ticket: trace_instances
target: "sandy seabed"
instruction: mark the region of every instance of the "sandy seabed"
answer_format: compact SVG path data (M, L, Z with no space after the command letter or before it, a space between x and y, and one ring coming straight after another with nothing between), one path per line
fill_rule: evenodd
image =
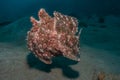
M120 69L119 71L120 63L120 17L110 16L108 16L104 17L105 21L106 22L102 23L98 22L98 17L94 16L89 19L85 17L80 20L89 26L85 27L84 27L80 38L81 54L81 61L79 62L74 61L67 59L63 57L58 57L53 59L53 64L49 65L47 65L43 63L39 60L27 49L26 42L25 40L27 31L31 28L31 24L29 21L29 17L26 17L16 21L3 27L0 27L0 80L97 80L98 74L102 72L104 72L105 78L105 80L120 80Z

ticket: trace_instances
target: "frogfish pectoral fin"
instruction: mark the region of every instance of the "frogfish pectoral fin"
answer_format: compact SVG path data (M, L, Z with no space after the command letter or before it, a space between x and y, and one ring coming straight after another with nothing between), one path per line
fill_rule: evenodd
M63 54L63 56L69 59L77 61L80 61L80 55L78 53L77 55L73 54L69 53L71 54Z
M46 64L51 64L52 62L52 60L51 59L43 58L39 58L40 60Z

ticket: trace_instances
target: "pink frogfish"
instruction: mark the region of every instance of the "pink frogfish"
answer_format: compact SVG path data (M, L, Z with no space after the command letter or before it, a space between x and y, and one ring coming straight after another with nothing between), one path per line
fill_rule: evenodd
M29 50L40 60L46 64L51 64L52 62L52 58L55 57L59 56L63 56L70 59L77 61L80 61L80 50L79 41L81 30L78 31L78 20L74 17L69 16L61 14L61 13L54 11L53 16L54 17L49 16L49 15L42 7L38 13L39 20L34 19L36 18L30 17L30 19L32 23L32 27L29 32L28 30L27 37L27 45Z

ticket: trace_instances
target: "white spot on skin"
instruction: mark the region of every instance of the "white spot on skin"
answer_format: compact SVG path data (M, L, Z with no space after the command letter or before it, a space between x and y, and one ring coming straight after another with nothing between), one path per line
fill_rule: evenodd
M76 25L76 23L74 22L72 22L75 27Z
M44 31L46 30L44 28L40 28Z
M69 26L69 24L66 24L66 26Z
M78 39L79 39L79 36L74 36Z
M65 52L66 50L64 47L63 51Z
M63 24L65 24L65 21L63 21Z
M47 32L50 33L50 30L48 28Z
M60 18L58 17L55 18L58 20L60 20Z
M61 37L61 34L58 34L58 39L62 38Z
M60 15L61 18L63 18L63 15Z
M53 13L55 17L56 15L57 17L56 11Z
M66 15L65 18L68 22L69 20L67 16Z
M42 46L41 44L38 45L40 49Z
M60 14L58 12L54 12L54 14L57 18Z
M40 34L43 36L44 36L44 34Z
M73 18L71 16L71 21L74 22Z
M39 49L41 50L39 51L43 53L45 51L43 49Z
M49 56L47 54L43 54L43 56Z
M59 13L57 13L59 17L61 17L61 13L57 12Z
M69 38L67 39L69 42L70 38L70 35L66 36Z
M41 21L37 21L38 24L41 24Z
M56 22L57 22L55 18L54 19L53 31L56 31Z
M76 24L73 18L71 16L71 20L74 26L76 26Z

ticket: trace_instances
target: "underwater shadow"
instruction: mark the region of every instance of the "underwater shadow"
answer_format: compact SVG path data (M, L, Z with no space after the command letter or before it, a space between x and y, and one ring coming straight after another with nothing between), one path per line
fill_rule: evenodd
M34 56L34 54L30 53L29 54L27 57L27 63L29 67L30 68L34 68L39 70L42 71L49 73L51 70L51 69L55 68L59 68L62 69L63 75L66 77L71 78L75 78L79 77L79 72L74 70L70 67L68 66L70 65L74 65L78 63L77 61L70 60L64 57L57 57L52 60L54 62L51 64L45 64L39 60L39 59Z

